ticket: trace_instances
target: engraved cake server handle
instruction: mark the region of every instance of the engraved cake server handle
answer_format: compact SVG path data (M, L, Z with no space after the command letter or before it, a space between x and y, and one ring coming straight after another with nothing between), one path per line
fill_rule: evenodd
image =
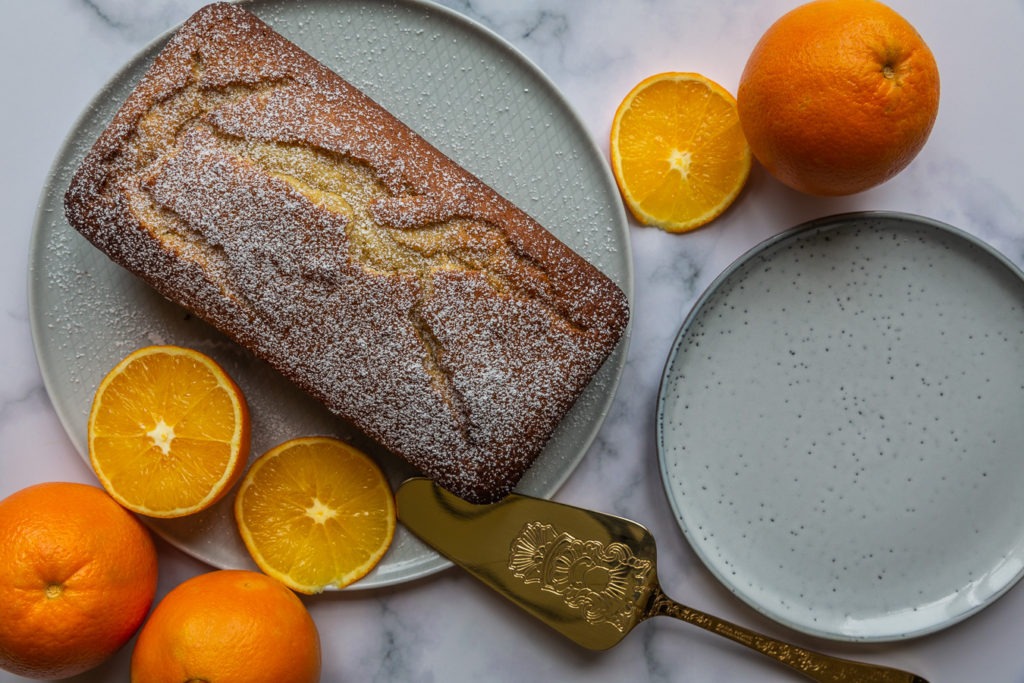
M656 616L671 616L742 644L818 682L928 683L924 678L905 671L833 657L774 639L676 602L663 592L656 576L656 550L653 536L641 525L619 517L513 493L495 504L477 505L466 502L423 478L406 480L395 493L401 523L428 544L518 606L584 647L600 651L616 644L641 621Z
M678 603L666 595L658 586L654 585L649 602L640 619L656 616L670 616L694 625L748 647L797 671L814 681L831 682L928 683L924 678L905 671L877 665L838 658L790 644L761 634L728 621Z

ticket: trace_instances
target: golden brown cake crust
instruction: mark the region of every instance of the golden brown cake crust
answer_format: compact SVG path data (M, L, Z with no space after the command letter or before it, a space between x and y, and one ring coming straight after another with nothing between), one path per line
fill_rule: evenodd
M498 499L515 485L623 334L629 316L625 297L611 281L523 213L353 87L247 12L233 5L217 4L200 9L172 38L85 158L65 197L67 220L110 258L239 342L363 431L456 494L477 502Z

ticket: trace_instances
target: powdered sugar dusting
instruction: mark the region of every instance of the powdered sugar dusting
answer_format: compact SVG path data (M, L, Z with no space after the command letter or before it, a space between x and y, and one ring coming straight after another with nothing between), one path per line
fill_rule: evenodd
M626 321L625 298L610 282L527 217L348 85L238 8L220 5L205 9L176 36L87 159L67 196L70 221L111 257L226 332L393 451L462 496L482 500L500 496L518 480L621 335Z

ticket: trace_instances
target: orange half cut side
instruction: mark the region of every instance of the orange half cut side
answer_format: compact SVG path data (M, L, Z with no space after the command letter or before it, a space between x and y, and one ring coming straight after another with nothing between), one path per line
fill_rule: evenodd
M102 486L123 506L142 515L164 518L179 517L207 509L225 495L243 473L249 456L250 422L246 401L239 387L215 361L198 351L176 346L148 346L129 354L104 377L96 391L88 421L89 460Z
M626 205L639 222L673 232L686 232L706 224L718 216L735 201L747 181L752 163L751 152L740 126L735 98L721 86L700 74L669 72L648 77L632 89L617 108L611 129L610 150L613 172Z
M363 577L378 564L391 544L397 523L393 493L383 472L371 458L355 448L335 438L315 436L290 440L270 450L255 461L242 481L235 500L235 518L243 541L254 561L262 571L300 593L315 594L329 587L342 588Z

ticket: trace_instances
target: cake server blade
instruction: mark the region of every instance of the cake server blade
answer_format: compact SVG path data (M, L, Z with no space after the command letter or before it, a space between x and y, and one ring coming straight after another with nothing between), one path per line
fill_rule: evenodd
M672 616L738 642L816 681L871 681L899 683L927 683L925 679L904 671L832 657L771 638L681 604L668 597L660 588L656 572L655 538L642 526L625 518L513 493L497 503L485 505L470 504L421 477L405 481L396 492L399 520L420 539L515 604L580 645L595 650L609 649L623 639L637 624L653 616Z

